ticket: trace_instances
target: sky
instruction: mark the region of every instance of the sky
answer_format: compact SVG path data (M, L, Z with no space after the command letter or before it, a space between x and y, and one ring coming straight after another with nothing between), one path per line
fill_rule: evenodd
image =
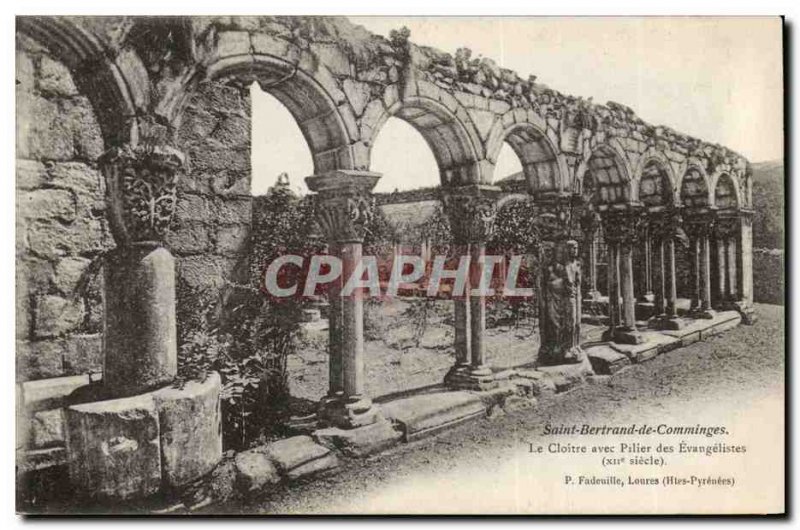
M632 107L641 118L653 124L662 124L691 135L732 148L754 162L783 158L783 92L781 19L777 18L720 18L686 17L671 18L553 17L530 18L516 17L349 17L354 22L385 36L390 30L405 26L410 29L412 42L452 52L463 45L524 77L534 74L539 82L565 93L592 99L599 104L612 100ZM307 192L303 179L314 171L307 145L289 112L273 98L256 88L253 97L253 194L264 193L282 171L288 172L293 186L302 193ZM375 191L390 191L438 184L436 163L424 140L408 123L392 118L380 133L372 149L372 170L384 173ZM519 161L507 145L501 154L495 174L495 179L520 170Z

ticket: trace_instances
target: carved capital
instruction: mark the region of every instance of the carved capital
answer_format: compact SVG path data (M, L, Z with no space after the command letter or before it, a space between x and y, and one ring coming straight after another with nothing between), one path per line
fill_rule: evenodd
M698 214L696 215L688 215L684 217L684 227L687 235L692 239L703 238L707 237L715 231L716 217L711 214Z
M540 239L547 241L555 241L576 238L573 227L573 220L579 220L584 212L584 204L578 195L555 195L538 199L536 202L537 216L534 222L534 228L538 233Z
M442 200L452 228L454 239L458 244L483 243L492 237L497 211L496 203L500 190L492 186L471 185L457 188L451 188L443 191Z
M338 170L327 174L306 178L307 186L313 191L317 192L315 199L315 214L317 222L329 241L339 243L363 241L367 226L374 214L375 200L371 193L381 174L361 171Z
M123 247L141 241L162 241L169 231L177 200L177 184L179 173L185 162L185 158L182 153L172 148L164 146L141 145L136 147L126 146L109 150L100 158L100 165L106 179L109 204L109 219L112 231L118 244Z
M714 224L714 236L720 238L728 238L737 235L741 229L741 218L734 216L726 216L717 218Z
M602 214L602 220L605 240L615 244L630 245L637 243L644 237L647 227L647 220L643 212L627 209L628 210L607 211Z

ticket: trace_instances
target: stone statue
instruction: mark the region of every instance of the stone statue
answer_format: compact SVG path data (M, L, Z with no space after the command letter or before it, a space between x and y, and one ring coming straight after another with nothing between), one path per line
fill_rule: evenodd
M582 278L577 242L569 239L563 247L556 249L556 254L551 256L550 261L543 270L541 315L540 319L541 343L537 365L552 365L580 363L584 360L584 353L580 347L581 294L580 289Z

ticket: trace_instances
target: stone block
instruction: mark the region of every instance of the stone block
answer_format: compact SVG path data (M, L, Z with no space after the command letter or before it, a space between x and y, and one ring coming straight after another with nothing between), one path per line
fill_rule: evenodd
M84 305L82 300L69 299L54 295L46 295L38 298L34 309L34 335L39 338L45 338L58 336L74 330L82 323L85 313Z
M36 188L47 182L47 173L44 164L38 161L32 160L16 159L16 189L29 189Z
M73 294L78 283L91 262L91 260L80 257L66 257L59 260L55 266L53 276L53 284L62 294L69 295Z
M78 492L91 498L124 499L147 496L158 491L161 484L161 457L159 447L159 422L155 402L151 393L127 398L96 402L68 407L65 412L68 460L70 480Z
M281 479L279 472L266 452L264 446L241 452L235 455L236 475L236 488L243 493L248 494L258 492L262 490L267 486L277 484Z
M273 442L265 447L266 452L281 474L290 480L294 480L303 477L309 476L336 468L339 464L335 454L325 447L315 443L310 436L297 436Z
M216 237L216 250L219 254L236 256L242 253L248 240L249 234L248 225L240 224L242 225L234 225L222 226L217 230Z
M220 224L230 224L249 225L252 220L252 199L249 198L245 199L229 199L220 201L215 210L216 222Z
M42 92L65 97L69 97L77 95L78 91L75 85L70 72L67 67L63 64L54 60L47 56L43 55L39 64L38 89Z
M370 87L368 84L352 80L349 78L343 81L343 90L352 108L354 113L357 117L362 115L370 99Z
M79 217L75 221L68 225L62 223L42 220L30 224L27 231L28 242L30 251L37 256L50 259L69 255L99 253L113 247L113 241L106 227L104 220Z
M400 424L405 442L433 434L452 426L468 421L486 417L487 408L479 396L473 393L465 391L445 391L406 397L380 405L385 417Z
M58 447L52 447L41 449L35 449L20 451L17 454L17 471L23 473L41 470L57 466L63 466L68 462L66 447L60 446Z
M52 164L48 169L48 183L54 186L71 189L79 197L79 202L83 199L85 203L91 200L99 202L105 200L105 180L98 170L82 162L58 162Z
M60 377L23 382L18 384L19 391L18 406L26 411L31 412L66 407L68 397L75 392L91 384L91 377L87 374L78 376Z
M220 402L221 378L215 371L207 377L205 381L189 381L182 388L168 387L157 391L153 394L158 412L162 469L162 477L166 485L175 487L184 485L210 472L222 458L222 436Z
M403 434L394 429L390 421L382 420L372 424L352 429L342 429L334 427L316 430L312 433L312 437L319 443L328 447L337 449L347 456L356 457L364 457L379 452L392 446L399 442Z
M630 358L624 354L617 351L606 345L590 347L586 351L595 373L608 375L613 374L621 370L625 367L631 364Z
M540 397L554 394L556 391L556 387L552 379L547 377L544 373L533 369L518 369L516 375L520 378L529 380L531 382L532 392L535 397Z
M199 195L188 193L183 193L179 195L176 206L175 219L180 222L188 221L207 222L211 214L211 210L208 202L206 198Z
M182 223L171 230L167 235L166 242L170 249L177 254L184 255L204 253L209 249L210 244L210 240L207 227L199 222L191 222L187 223Z
M31 191L18 193L17 211L22 217L30 219L53 219L64 222L70 222L74 220L76 216L76 200L70 191L59 189L39 189Z
M98 333L96 334L74 334L64 339L64 351L63 355L64 371L66 375L76 375L90 373L98 373L102 371L103 363L102 336Z
M65 444L64 427L64 421L62 409L54 409L43 411L35 412L31 418L30 437L31 446L36 449L40 449Z

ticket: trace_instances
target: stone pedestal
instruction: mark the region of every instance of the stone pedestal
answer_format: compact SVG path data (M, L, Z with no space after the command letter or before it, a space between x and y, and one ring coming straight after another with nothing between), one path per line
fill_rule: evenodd
M161 486L161 459L159 437L160 430L156 403L151 393L138 396L73 406L65 409L67 451L70 481L80 495L98 499L127 499L146 496L157 492Z
M136 243L128 247L124 247L113 252L105 268L105 304L104 343L105 359L103 383L109 396L118 397L136 395L169 383L177 376L177 343L175 305L175 268L174 259L168 250L154 243Z

